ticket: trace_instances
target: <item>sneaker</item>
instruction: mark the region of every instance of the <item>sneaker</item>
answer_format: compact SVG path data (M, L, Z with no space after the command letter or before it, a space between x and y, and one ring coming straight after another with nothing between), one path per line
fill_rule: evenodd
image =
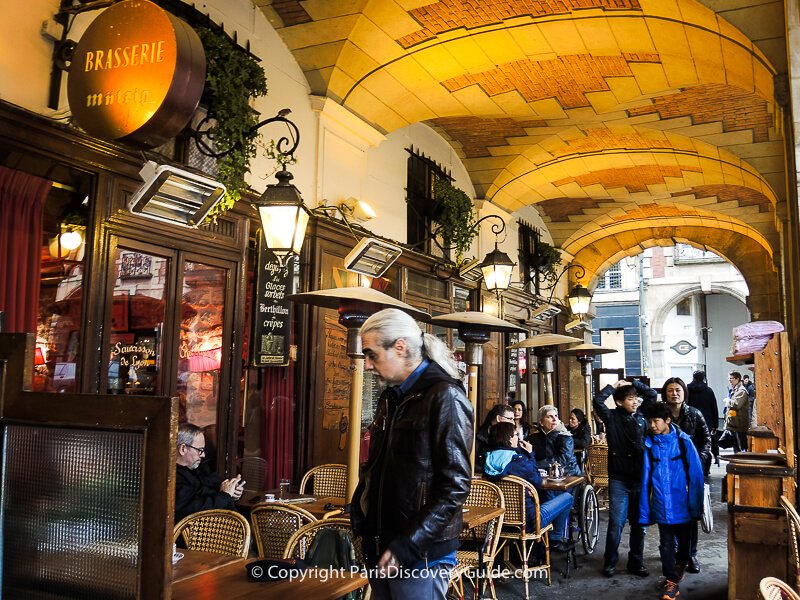
M695 574L700 572L700 564L696 556L691 556L688 563L686 570L691 573Z
M615 566L609 566L604 566L602 572L604 576L609 578L613 577L616 573L616 571Z
M662 595L660 596L661 600L674 600L680 596L680 592L678 584L669 580L665 580L663 588Z

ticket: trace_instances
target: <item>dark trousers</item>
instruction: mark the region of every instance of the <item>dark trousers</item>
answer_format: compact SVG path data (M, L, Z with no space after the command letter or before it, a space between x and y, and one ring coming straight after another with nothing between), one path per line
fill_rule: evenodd
M691 523L685 523L681 524L658 524L660 538L659 549L662 565L662 573L667 580L677 583L680 579L677 568L677 565L685 566L688 562L690 554L690 539Z
M604 559L604 567L616 567L618 559L618 551L624 526L627 519L630 526L629 548L627 565L628 569L635 570L643 565L643 552L646 529L639 524L639 510L641 491L641 483L632 483L611 479L609 483L609 522L607 532Z
M745 432L734 432L734 444L733 449L735 454L740 452L747 451L747 436Z
M695 557L697 553L698 538L699 526L699 520L692 520L690 524L690 556Z

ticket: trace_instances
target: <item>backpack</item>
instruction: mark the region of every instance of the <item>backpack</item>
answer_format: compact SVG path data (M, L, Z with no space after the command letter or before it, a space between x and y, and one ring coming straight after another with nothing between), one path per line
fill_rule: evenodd
M355 551L351 537L346 531L334 528L326 528L320 530L315 536L306 556L305 561L310 568L318 567L323 568L340 569L351 572L358 568L355 555ZM361 597L362 590L358 590L341 597L339 600L355 600Z

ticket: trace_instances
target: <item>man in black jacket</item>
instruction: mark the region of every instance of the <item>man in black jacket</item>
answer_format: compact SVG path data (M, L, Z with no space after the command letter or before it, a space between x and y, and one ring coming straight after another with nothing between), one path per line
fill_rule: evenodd
M451 353L438 338L421 332L413 318L397 309L386 309L371 316L360 330L366 369L373 371L389 385L381 395L371 430L370 453L351 503L351 516L354 532L362 538L362 546L371 570L370 581L375 599L435 598L444 600L462 528L462 507L469 493L472 472L470 456L473 440L473 410L467 398Z
M719 420L719 411L716 397L714 391L706 384L706 375L704 371L695 371L693 374L693 381L688 384L688 398L687 403L701 412L708 428L711 441L711 455L713 455L716 465L719 465L719 451L717 431ZM708 476L710 471L711 459L710 456L704 462L705 475Z
M609 452L608 464L609 476L609 519L604 558L603 573L608 577L615 576L621 535L627 519L630 526L629 551L627 565L628 573L646 578L649 574L643 563L645 528L639 524L639 508L643 462L643 436L646 426L645 418L638 411L641 403L647 406L656 401L657 393L646 385L636 380L632 382L620 380L603 388L593 399L594 412L604 422ZM616 407L613 411L606 406L605 401L612 393Z
M190 423L182 423L178 429L176 458L175 515L175 523L189 515L203 510L216 509L235 510L235 501L242 495L244 482L240 475L223 481L202 462L205 452L205 437L202 429Z

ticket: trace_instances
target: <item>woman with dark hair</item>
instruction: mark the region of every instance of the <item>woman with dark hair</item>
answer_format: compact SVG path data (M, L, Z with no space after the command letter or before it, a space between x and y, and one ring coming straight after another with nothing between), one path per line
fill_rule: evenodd
M520 400L515 400L511 402L511 406L514 412L514 424L520 440L527 440L530 433L530 425L527 419L527 410L525 404Z
M581 451L591 444L591 429L584 413L580 408L572 408L566 429L571 433L573 437L574 447L575 451Z
M490 429L490 440L495 448L487 453L484 469L484 476L491 481L496 481L508 475L514 475L524 479L534 485L542 498L544 497L541 487L542 481L535 458L531 454L531 447L529 443L519 440L518 434L513 424L505 422L499 422ZM551 536L552 548L557 551L564 551L568 550L567 539L567 524L573 498L569 493L563 492L548 500L540 502L540 511L541 527L553 523L553 531ZM535 524L536 506L532 498L526 494L526 520L528 527L532 528Z
M687 386L681 378L673 377L665 381L661 391L662 397L671 411L672 417L672 422L690 437L700 457L702 465L710 461L711 447L711 438L707 424L701 412L697 409L687 404L688 394ZM694 520L691 524L691 555L686 570L691 573L700 573L700 566L697 556L698 528L698 521Z

